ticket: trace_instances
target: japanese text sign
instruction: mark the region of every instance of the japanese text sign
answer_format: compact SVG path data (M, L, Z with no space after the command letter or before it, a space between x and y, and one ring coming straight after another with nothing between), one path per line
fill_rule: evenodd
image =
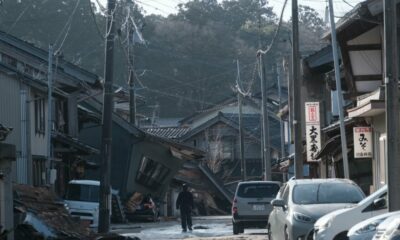
M354 153L354 158L372 158L372 128L370 127L354 127L353 129Z
M306 102L305 104L306 130L307 155L307 161L311 162L314 161L318 161L315 157L317 153L321 150L321 138L320 117L319 102Z

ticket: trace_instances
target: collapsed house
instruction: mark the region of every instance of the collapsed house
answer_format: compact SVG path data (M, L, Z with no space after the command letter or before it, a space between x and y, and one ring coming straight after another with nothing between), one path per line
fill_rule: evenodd
M85 226L80 223L79 219L71 217L64 205L63 201L55 193L49 189L44 187L34 187L27 185L14 185L14 202L15 224L15 240L24 239L92 239L93 235L89 229L89 225Z
M204 214L218 214L229 213L237 183L242 180L239 147L239 123L238 104L236 98L230 98L219 103L217 107L204 110L182 119L174 126L161 126L157 127L151 126L144 129L147 133L170 140L183 143L199 149L206 153L204 158L185 162L184 166L175 177L173 186L168 194L172 199L176 198L182 183L186 183L193 188L199 207L208 206L200 212ZM261 155L261 121L260 106L256 99L245 98L243 106L243 119L246 171L248 180L257 180L263 178L263 163ZM281 149L280 122L271 111L269 115L270 147L271 156L274 162L278 161ZM273 179L283 181L282 174L278 172L273 172ZM270 105L270 111L274 110Z
M166 215L171 212L174 207L174 203L165 198L171 182L178 171L186 161L199 159L203 158L204 153L200 150L190 146L146 133L128 122L122 117L114 112L113 114L112 153L110 169L111 177L111 184L113 188L118 190L123 203L127 201L136 193L140 193L145 195L150 194L156 202L161 203L160 210L161 214ZM93 98L85 101L80 104L81 108L89 113L93 117L82 123L80 130L79 138L87 144L99 149L101 145L101 126L98 122L101 118L102 102ZM99 179L99 170L89 170L85 177L92 179ZM92 161L100 162L99 156L95 156Z

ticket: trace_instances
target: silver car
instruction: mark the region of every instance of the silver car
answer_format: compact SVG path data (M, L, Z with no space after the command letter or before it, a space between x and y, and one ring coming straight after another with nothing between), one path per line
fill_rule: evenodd
M281 188L277 198L271 202L274 207L269 217L268 224L268 230L269 240L306 240L313 239L313 230L315 221L324 215L335 210L353 206L365 197L361 189L352 181L343 179L302 179L288 181L285 186Z
M266 228L267 224L268 216L272 209L270 203L276 196L280 187L280 182L268 181L250 181L246 182L240 182L237 187L232 207L232 213L233 233L236 234L243 233L245 228Z

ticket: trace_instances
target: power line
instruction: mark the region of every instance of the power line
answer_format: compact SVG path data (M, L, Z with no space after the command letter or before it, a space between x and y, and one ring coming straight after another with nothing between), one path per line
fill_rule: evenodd
M187 82L189 83L202 82L200 81L208 80L225 75L234 73L235 72L237 71L235 70L231 70L223 72L222 72L211 76L199 79L197 79L193 81ZM177 88L177 86L173 86L171 87L163 89L165 90L169 90ZM245 65L242 69L246 68L252 65L253 65L253 63L251 64Z
M16 19L14 22L7 31L9 34L15 26L19 21L25 13L25 12L32 6L28 4L28 6L26 6L26 7L20 14Z
M200 103L202 104L206 104L212 106L218 106L214 103L209 102L198 100L197 100L180 95L169 93L166 92L153 89L152 89L145 87L144 89L148 91L160 94L167 96L173 97L186 100L192 102Z
M56 46L58 41L59 41L62 34L66 29L66 32L62 41L58 48L54 53L56 55L58 54L62 47L66 39L69 34L69 33L72 23L73 18L81 0L77 0L76 3L75 7L74 7L73 11L70 16L60 33L57 38L54 44Z
M101 39L105 39L106 36L103 35L100 29L100 28L97 23L96 16L94 12L94 10L90 0L89 1L91 15L97 31Z
M285 0L284 4L282 8L278 25L276 29L273 37L269 45L268 45L266 50L259 49L258 54L267 54L272 48L280 30L282 24L284 11L288 0Z
M135 0L135 2L137 2L146 6L153 8L158 11L168 15L171 13L167 12L166 11L161 9L156 6L152 5L148 3L140 2L142 1Z
M149 0L159 4L172 10L176 11L177 10L173 7L171 7L171 6L161 2L159 2L155 0Z

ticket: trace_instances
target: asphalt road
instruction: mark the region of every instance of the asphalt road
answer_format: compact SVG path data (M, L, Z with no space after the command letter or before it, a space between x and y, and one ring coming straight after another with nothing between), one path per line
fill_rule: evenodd
M180 239L191 240L249 240L267 240L267 232L263 229L246 229L244 233L239 235L232 235L232 229L231 216L220 216L214 217L193 217L193 231L184 233L181 231L180 222L177 220L163 221L155 223L144 223L116 225L112 225L111 230L124 236L137 237L143 240L176 240Z

